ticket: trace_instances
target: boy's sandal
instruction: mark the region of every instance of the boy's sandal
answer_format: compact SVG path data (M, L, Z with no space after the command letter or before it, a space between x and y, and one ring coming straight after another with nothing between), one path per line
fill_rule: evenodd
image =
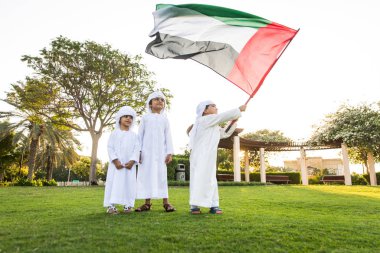
M134 210L137 212L149 211L151 208L152 204L148 204L146 203L136 209Z
M176 210L171 204L167 203L168 204L164 204L163 206L166 212L172 212Z
M132 207L124 207L124 208L123 212L126 213L131 213L132 211Z
M117 209L114 207L108 207L107 212L109 214L118 214L119 213Z
M213 214L221 214L224 212L218 207L211 207L210 209L210 213Z
M195 208L191 208L190 211L191 214L201 214L201 212L200 208L196 207Z

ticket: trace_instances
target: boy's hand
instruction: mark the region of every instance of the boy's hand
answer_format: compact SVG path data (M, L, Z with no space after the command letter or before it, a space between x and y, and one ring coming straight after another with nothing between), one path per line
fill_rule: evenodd
M125 164L125 168L127 169L131 169L135 162L135 161L132 160L130 161L129 162Z
M123 169L121 168L125 168L124 167L118 159L116 159L112 161L118 170Z
M169 154L166 156L165 163L167 164L171 162L172 160L172 156L173 155Z
M243 105L239 107L239 110L242 112L246 110L247 105Z

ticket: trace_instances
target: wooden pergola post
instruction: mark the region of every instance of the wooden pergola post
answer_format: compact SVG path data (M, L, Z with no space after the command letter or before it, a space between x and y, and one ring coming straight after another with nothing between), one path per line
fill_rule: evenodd
M375 186L377 185L377 181L375 169L375 164L374 157L372 152L368 152L367 157L368 167L370 180L370 184L371 186Z
M306 153L304 147L301 147L300 150L300 160L301 176L302 184L304 185L308 185L308 174L306 166Z
M264 155L264 148L260 148L260 175L261 183L266 183L266 169Z
M345 181L345 185L352 185L351 175L350 173L349 162L347 148L346 144L342 143L341 146L343 162L344 174Z
M234 181L237 182L241 182L240 161L240 137L238 136L234 136L233 143L233 156L234 174Z
M250 182L249 173L250 175L249 168L249 154L248 150L245 150L244 156L245 160L245 182Z

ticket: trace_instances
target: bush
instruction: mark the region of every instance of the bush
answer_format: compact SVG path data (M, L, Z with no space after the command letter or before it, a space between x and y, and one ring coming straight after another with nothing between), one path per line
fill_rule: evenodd
M353 185L367 185L369 184L365 177L362 176L364 175L360 175L354 172L354 174L353 172L351 176L352 184Z
M376 174L377 182L378 186L380 183L380 172L378 172ZM368 184L370 183L370 179L369 174L364 174L363 177L367 180Z
M252 186L265 185L265 184L258 182L227 182L219 181L218 184L220 186ZM190 182L188 181L168 181L168 185L171 186L189 186Z
M266 175L285 175L289 176L289 180L290 180L289 184L300 184L301 182L301 177L300 172L267 172ZM260 173L257 172L253 172L249 174L250 180L250 182L261 182ZM223 170L219 170L218 169L217 174L234 174L234 172L232 171ZM241 172L241 180L244 181L245 181L245 173L243 172Z
M58 185L56 181L53 179L49 181L45 179L42 180L42 185L45 186L56 186Z
M188 180L190 179L190 162L188 157L187 156L179 155L174 155L173 158L172 162L167 165L167 177L169 181L172 180L176 180L175 174L178 164L184 164L185 166L185 179Z
M13 182L7 181L4 181L0 182L0 187L6 187L14 185L13 184Z
M317 175L313 175L315 176L309 176L308 182L310 183L308 184L322 184L324 183L319 180L321 180L321 176Z
M36 180L29 180L25 178L21 178L13 184L16 186L43 186L42 181L40 179Z

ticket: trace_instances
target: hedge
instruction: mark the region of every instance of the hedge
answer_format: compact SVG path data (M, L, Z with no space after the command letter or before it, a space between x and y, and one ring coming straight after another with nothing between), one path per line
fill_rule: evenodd
M174 180L176 180L176 177L175 172L177 168L178 164L184 164L185 168L185 178L187 181L190 180L190 162L188 157L182 156L175 156L177 155L173 156L172 162L167 165L167 177L169 181Z
M289 184L300 184L301 182L301 176L299 172L267 172L266 175L284 175L289 176L289 180L290 180ZM261 173L255 172L249 174L250 180L250 182L259 182L261 181L260 174ZM216 173L221 174L234 174L234 172L232 171L219 171ZM241 174L241 180L244 181L245 181L245 174L243 171Z
M378 172L376 174L377 182L378 186L380 183L380 172ZM369 184L370 180L369 174L364 174L363 176L367 181Z

